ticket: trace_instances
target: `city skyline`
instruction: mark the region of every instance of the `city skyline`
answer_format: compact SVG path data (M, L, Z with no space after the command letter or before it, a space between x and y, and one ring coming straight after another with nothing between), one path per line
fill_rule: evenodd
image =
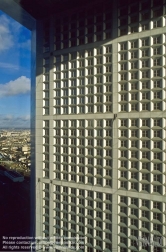
M0 11L0 71L0 128L30 128L30 63L31 58L30 51L31 34L30 31L7 15L4 12Z

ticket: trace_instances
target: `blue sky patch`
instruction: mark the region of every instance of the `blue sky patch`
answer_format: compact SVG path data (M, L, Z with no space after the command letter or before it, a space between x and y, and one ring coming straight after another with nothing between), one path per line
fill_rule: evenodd
M0 128L11 127L30 127L30 80L31 56L30 52L31 48L30 46L31 40L31 32L27 29L1 11L0 12Z

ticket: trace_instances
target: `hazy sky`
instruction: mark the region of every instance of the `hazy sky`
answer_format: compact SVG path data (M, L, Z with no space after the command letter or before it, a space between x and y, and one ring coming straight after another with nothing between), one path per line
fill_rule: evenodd
M31 32L24 27L2 12L0 10L0 128L5 127L30 127L30 62L31 58L30 53Z

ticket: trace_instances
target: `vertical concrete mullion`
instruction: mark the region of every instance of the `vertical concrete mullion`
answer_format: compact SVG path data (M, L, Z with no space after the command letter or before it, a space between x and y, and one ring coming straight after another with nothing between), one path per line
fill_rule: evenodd
M43 177L43 119L44 121L43 112L43 29L42 22L38 21L37 21L36 26L36 57L36 133L35 131L36 139L36 161L35 165L36 173L36 222L36 236L41 236L41 235L43 228L43 222L42 218L43 214L43 194L41 178Z
M118 46L117 39L115 39L112 44L112 96L113 117L112 124L112 187L114 192L112 195L112 251L118 251L118 215L117 208L118 200L118 196L116 193L118 189L118 182L117 184L118 178L118 116L117 118L118 112ZM113 20L113 27L117 27L113 31L113 38L117 38L118 33L117 22L118 11L117 10L117 6L115 7L117 4L116 0L115 2L114 0L114 11L115 9Z

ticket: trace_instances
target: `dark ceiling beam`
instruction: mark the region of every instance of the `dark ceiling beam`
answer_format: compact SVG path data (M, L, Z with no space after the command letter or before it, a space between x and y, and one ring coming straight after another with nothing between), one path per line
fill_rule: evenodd
M79 11L81 8L90 4L91 5L98 3L100 3L102 6L102 2L105 0L13 0L18 4L35 18L38 19L40 19L49 15L58 13L66 11L70 11L71 9L75 9L75 11L78 7Z

